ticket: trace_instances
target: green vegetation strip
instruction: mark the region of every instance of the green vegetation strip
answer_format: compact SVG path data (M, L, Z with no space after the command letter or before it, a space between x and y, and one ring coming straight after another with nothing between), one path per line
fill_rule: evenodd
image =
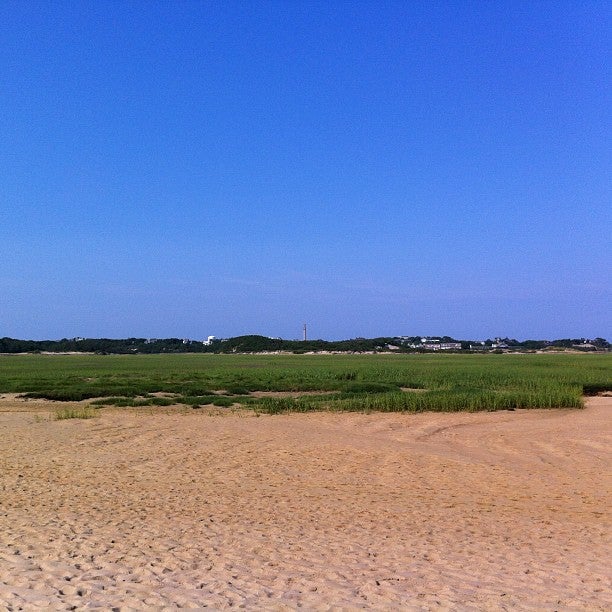
M196 408L205 405L229 406L237 404L266 413L321 410L394 411L468 411L531 408L581 407L583 395L612 390L612 354L556 355L235 355L180 354L172 355L0 355L0 392L22 393L27 397L67 401L92 400L91 406L111 405L128 407L165 406L179 403Z

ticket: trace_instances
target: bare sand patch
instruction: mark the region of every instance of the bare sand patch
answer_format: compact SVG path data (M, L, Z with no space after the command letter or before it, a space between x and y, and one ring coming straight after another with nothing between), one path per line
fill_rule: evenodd
M257 417L251 412L164 410L103 409L97 419L56 421L36 419L40 403L4 397L11 409L0 413L0 603L8 609L158 608L243 606L249 609L448 609L607 610L612 608L610 585L610 427L611 397L588 398L586 410L544 410L466 414L295 414Z
M83 406L90 402L61 402L47 399L31 398L23 397L22 393L2 393L0 396L0 412L43 412L51 410L58 407L64 407L68 406L73 407L78 405Z

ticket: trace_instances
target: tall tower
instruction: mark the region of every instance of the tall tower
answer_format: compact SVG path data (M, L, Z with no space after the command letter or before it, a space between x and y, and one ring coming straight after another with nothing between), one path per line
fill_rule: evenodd
M304 323L303 328L303 340L306 341L307 339L307 325L308 324Z

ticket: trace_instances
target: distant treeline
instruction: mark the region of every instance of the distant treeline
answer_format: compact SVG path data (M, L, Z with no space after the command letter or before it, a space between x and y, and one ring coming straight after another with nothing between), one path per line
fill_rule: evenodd
M176 338L158 339L133 338L121 339L100 339L78 338L40 341L0 338L0 353L71 352L110 354L199 353L254 353L278 351L300 353L325 351L336 352L428 352L440 350L447 352L469 352L492 351L496 352L568 349L589 351L610 349L610 343L602 338L588 339L582 338L550 340L526 340L521 342L507 338L482 341L456 340L448 336L436 337L398 337L360 338L337 341L313 340L286 340L256 335L248 335L231 338L202 341ZM449 349L448 344L456 345Z

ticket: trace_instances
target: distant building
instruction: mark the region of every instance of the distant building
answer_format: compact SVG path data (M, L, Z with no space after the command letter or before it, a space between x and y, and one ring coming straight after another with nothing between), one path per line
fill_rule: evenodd
M460 342L448 342L444 343L440 343L440 349L443 350L461 350L462 346Z
M573 348L588 349L596 350L597 348L595 345L587 341L577 344L573 344L572 346Z
M438 341L428 341L422 344L421 347L427 350L435 350L433 351L442 350L461 350L461 343L457 342L442 342Z
M208 346L212 344L216 339L216 336L212 335L213 336L208 336L207 339L202 342L204 345Z

